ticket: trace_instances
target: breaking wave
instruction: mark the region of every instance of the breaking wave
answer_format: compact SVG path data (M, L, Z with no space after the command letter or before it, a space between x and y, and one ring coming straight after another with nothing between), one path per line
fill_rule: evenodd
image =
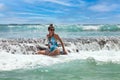
M45 39L0 39L0 70L11 70L25 68L31 67L30 68L38 66L48 66L54 64L66 62L68 62L72 60L75 60L86 59L89 61L94 61L92 60L106 62L111 62L119 64L120 62L120 42L120 38L112 37L102 37L100 38L87 38L69 39L64 39L66 50L68 51L68 55L60 55L55 57L51 57L42 55L35 55L36 51L41 50L46 48L48 47L44 45L45 41ZM60 45L60 48L62 51L61 47Z
M86 24L82 25L77 25L79 24L75 25L55 25L57 32L65 31L68 32L73 32L88 31L120 31L120 25L119 24L113 25L108 24L102 25L103 24L99 25L91 24L86 25L88 24L84 25ZM42 31L42 30L46 31L46 30L48 26L48 25L33 24L10 24L12 25L9 24L7 25L0 25L0 32L4 32L4 31L8 32L13 31L17 32L18 31Z

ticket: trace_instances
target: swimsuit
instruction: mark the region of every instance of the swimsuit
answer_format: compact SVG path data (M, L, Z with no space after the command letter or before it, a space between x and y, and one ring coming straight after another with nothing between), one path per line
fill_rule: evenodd
M53 50L57 49L58 45L56 40L53 35L51 38L48 38L49 42L48 41L50 52L55 51Z

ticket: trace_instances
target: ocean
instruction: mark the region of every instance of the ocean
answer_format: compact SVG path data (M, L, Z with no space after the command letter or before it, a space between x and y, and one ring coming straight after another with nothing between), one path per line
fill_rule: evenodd
M0 27L0 80L119 80L120 78L120 24L72 24L74 25L68 24L59 24L55 25L55 31L62 39L65 44L65 47L68 52L68 55L61 55L50 57L52 56L39 55L35 54L39 49L43 49L47 47L45 44L46 34L48 34L48 24L1 24ZM60 49L62 52L62 49L60 45Z

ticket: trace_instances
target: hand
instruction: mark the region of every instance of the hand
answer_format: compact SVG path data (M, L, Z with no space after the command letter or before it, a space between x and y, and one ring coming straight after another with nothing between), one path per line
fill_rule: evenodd
M67 54L67 53L64 49L63 53L64 52L63 54Z

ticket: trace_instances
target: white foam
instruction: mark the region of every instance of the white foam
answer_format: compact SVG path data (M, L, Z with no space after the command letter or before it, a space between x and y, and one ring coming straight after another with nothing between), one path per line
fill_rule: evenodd
M90 26L83 26L83 30L95 30L96 31L100 29L98 28L102 27L100 25L96 26L88 25Z
M0 58L0 70L11 70L24 68L33 67L37 65L42 66L46 66L61 62L59 59L50 57L49 56L39 55L19 55L21 54L17 55L19 54L13 55L15 54L8 53L4 51L1 51Z
M95 52L89 51L80 51L80 53L71 53L67 55L61 55L56 57L52 57L41 55L21 55L8 53L4 51L0 51L1 52L0 55L0 71L13 70L17 69L32 68L37 66L41 67L39 66L49 66L54 64L68 62L74 60L88 59L91 58L95 59L96 61L111 62L119 64L120 62L120 56L119 58L120 54L119 55L120 51L112 51L102 50L100 51L93 51Z

